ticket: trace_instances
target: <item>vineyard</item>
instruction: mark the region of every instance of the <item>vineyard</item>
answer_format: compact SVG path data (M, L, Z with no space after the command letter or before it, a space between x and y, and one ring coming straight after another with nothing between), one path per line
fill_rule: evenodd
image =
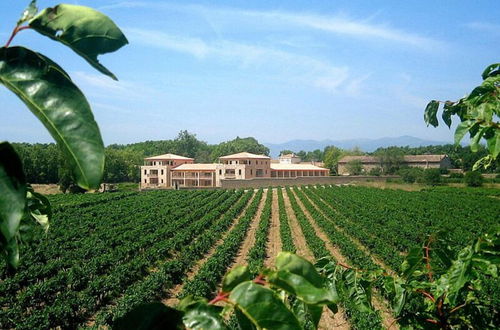
M51 196L54 217L47 235L38 228L29 229L31 238L22 245L22 262L16 274L8 273L6 264L0 264L0 328L39 329L60 327L65 328L112 326L117 319L141 303L160 300L172 306L188 295L213 297L220 287L224 274L239 264L248 264L253 275L257 275L262 267L270 265L280 250L293 252L313 261L328 255L346 266L369 270L381 270L390 274L397 271L410 249L424 245L429 235L437 235L448 240L451 248L457 250L472 239L498 225L500 210L497 191L482 190L480 194L464 193L442 189L415 192L359 187L327 187L320 186L251 190L163 191ZM377 312L361 312L348 302L340 306L336 314L326 309L319 324L323 328L356 329L387 328L398 325L382 293L374 290L374 306ZM499 306L500 298L499 283L492 283L484 290Z

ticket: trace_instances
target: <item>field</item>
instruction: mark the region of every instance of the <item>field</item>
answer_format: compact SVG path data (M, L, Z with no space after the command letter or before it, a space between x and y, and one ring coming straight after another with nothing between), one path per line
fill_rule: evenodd
M21 252L22 264L17 274L7 274L5 264L0 264L0 328L38 329L59 327L66 328L112 326L115 319L142 302L160 300L168 304L175 304L179 298L190 295L210 297L214 295L224 274L237 264L248 263L255 275L262 266L270 266L280 250L295 252L312 260L328 255L346 264L363 269L382 269L390 273L397 271L407 250L423 244L429 234L438 233L449 240L452 248L457 249L473 238L499 224L500 207L498 201L499 191L490 189L433 189L419 192L361 187L295 187L240 191L225 190L132 192L77 195L54 195L50 197L54 207L54 219L47 235L35 229L32 239L24 244ZM375 306L380 313L367 315L356 311L347 303L335 314L326 311L321 322L322 328L373 328L388 327L394 320L383 298L375 293ZM498 287L492 287L492 293L498 295Z

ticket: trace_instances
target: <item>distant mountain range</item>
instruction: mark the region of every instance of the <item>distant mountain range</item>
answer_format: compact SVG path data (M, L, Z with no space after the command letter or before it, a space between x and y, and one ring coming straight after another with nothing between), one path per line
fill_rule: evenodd
M316 149L323 150L326 146L333 145L345 149L349 149L357 147L366 152L371 152L380 147L397 146L406 146L415 147L433 145L438 145L449 144L450 142L437 141L427 140L410 136L401 136L399 137L387 137L376 139L359 139L337 140L329 140L329 139L320 141L312 140L292 140L284 143L278 144L264 143L264 145L270 149L270 153L272 157L278 157L281 150L291 150L295 152L303 151L312 151Z

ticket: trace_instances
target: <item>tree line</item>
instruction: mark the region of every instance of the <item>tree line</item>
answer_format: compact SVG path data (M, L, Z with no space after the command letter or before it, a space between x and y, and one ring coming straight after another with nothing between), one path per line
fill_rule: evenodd
M179 132L175 139L155 141L148 141L124 145L118 144L109 145L105 149L106 160L104 174L104 182L140 182L140 172L138 167L142 165L145 157L167 153L171 153L193 158L198 162L216 162L219 156L245 151L253 153L269 155L269 149L252 137L242 138L238 137L232 140L216 144L210 144L197 138L195 134L184 130ZM372 155L380 157L382 163L388 167L383 172L390 173L396 173L400 166L404 155L435 154L449 154L453 167L469 171L477 160L487 154L487 149L481 146L478 152L474 153L467 147L457 146L448 144L444 145L417 147L396 147L380 148L371 153L366 153L357 148L347 150L333 146L327 146L323 150L299 151L295 153L304 161L310 161L323 162L325 167L329 169L333 175L337 174L337 165L339 160L346 155ZM57 183L67 187L73 183L70 169L57 145L52 143L44 144L14 143L13 145L22 160L28 182L42 184ZM293 150L283 150L281 154L293 153ZM489 170L495 172L499 166L492 166Z
M282 150L279 155L294 153L304 161L320 162L324 162L324 167L330 169L332 175L337 174L337 170L338 162L342 157L352 155L356 156L363 155L374 156L379 158L384 174L395 174L403 165L404 156L409 155L442 154L448 155L452 164L452 168L462 169L464 172L471 171L475 162L488 154L488 150L480 144L477 152L472 152L470 148L458 145L448 144L443 145L435 145L416 147L411 147L407 146L401 147L395 146L378 148L373 152L363 152L360 148L344 149L334 146L327 146L322 150L318 149L307 152L302 150L298 152L290 150ZM496 172L500 167L497 160L487 171L490 172ZM486 170L480 169L484 172Z
M105 149L105 165L103 182L115 183L120 182L140 182L140 172L138 167L142 165L145 157L169 153L194 158L196 162L216 162L219 156L245 151L257 154L269 155L269 149L252 137L242 138L238 137L232 140L212 145L198 139L196 135L184 130L180 132L174 140L148 141L124 145L116 144L109 145ZM65 161L57 145L52 143L46 144L12 143L21 158L28 182L38 184L45 184L56 183L68 188L73 182L70 166Z

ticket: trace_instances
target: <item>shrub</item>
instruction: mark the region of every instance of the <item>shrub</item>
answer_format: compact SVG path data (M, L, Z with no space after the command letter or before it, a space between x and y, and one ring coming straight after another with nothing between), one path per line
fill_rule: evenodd
M419 168L405 168L400 170L399 169L398 173L402 178L402 180L406 183L422 182L423 170Z
M449 172L450 171L446 168L439 168L440 174L448 174Z
M370 170L368 173L370 176L380 176L382 171L380 167L375 167L371 169Z
M461 179L464 178L464 174L462 173L450 173L449 178L457 179Z
M440 171L441 170L437 169L432 168L434 169L428 169L424 170L423 175L423 183L427 185L431 185L433 186L437 185L441 183L441 176Z
M471 171L466 173L464 178L465 180L466 185L470 187L479 187L483 185L484 179L480 173L476 171Z
M361 161L357 160L351 160L353 161L349 161L346 165L346 168L350 176L351 175L359 175L362 173L363 169L363 167Z

